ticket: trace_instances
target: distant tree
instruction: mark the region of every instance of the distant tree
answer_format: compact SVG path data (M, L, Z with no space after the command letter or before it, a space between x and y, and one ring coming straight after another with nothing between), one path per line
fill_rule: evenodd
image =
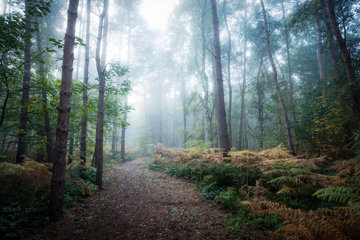
M240 88L240 96L241 100L240 113L239 136L238 149L241 150L244 148L243 141L244 143L245 127L245 101L246 81L246 76L247 56L246 57L247 49L247 11L246 0L244 3L244 23L243 21L244 27L244 34L243 32L244 37L243 42L243 62L242 81L242 85Z
M75 30L76 26L77 14L79 0L70 0L69 2L67 26L65 37L61 83L60 100L58 110L58 119L56 131L55 153L55 157L53 165L53 173L51 182L50 201L50 219L53 221L59 221L63 216L62 210L64 194L65 173L66 167L67 140L69 128L70 102L74 55Z
M215 62L215 66L217 91L218 115L219 135L220 143L220 147L224 151L225 155L230 149L230 147L227 127L226 116L224 97L222 69L221 60L220 42L219 35L219 23L217 13L216 0L211 0L212 20L213 24L214 38Z
M16 163L22 163L26 153L26 144L25 140L27 127L28 115L28 107L30 87L31 69L31 33L30 29L31 25L31 8L29 0L25 0L25 16L24 51L24 69L22 91L21 105L20 118L20 122L18 139L18 143L16 159Z
M354 68L353 67L351 58L349 50L347 46L346 39L342 35L339 29L339 26L337 21L335 12L334 8L334 4L332 0L326 0L331 25L332 29L337 41L340 48L341 54L344 64L347 78L351 94L352 102L352 107L353 113L357 121L358 126L360 129L360 90L359 83L356 81Z
M86 38L85 55L84 76L84 82L85 88L83 92L83 115L81 121L81 126L80 147L80 156L81 162L84 166L86 162L86 152L87 146L86 142L87 136L88 112L87 114L88 108L88 89L87 84L88 86L89 72L89 64L90 56L89 58L90 46L90 23L91 15L90 17L91 11L91 0L87 0L86 9L87 14L86 17Z
M37 38L36 40L37 44L37 48L39 53L38 59L39 58L38 65L41 81L41 85L42 87L41 91L43 108L44 122L44 127L46 139L46 144L45 142L46 147L47 157L48 162L52 163L54 159L53 148L54 147L53 140L53 135L51 130L50 119L49 113L48 106L47 92L45 86L46 82L45 73L42 42L41 35L39 29L36 33ZM38 18L36 18L36 22L38 26L40 24ZM40 26L37 27L40 28Z
M268 56L271 64L275 86L275 87L280 104L282 109L285 125L287 136L289 148L293 155L294 154L295 154L294 146L293 144L291 131L290 124L288 117L287 109L280 90L277 77L277 72L274 60L273 59L270 43L269 33L267 20L266 13L263 0L261 0L261 5L264 22L265 33L266 39L267 48L268 52Z
M232 127L231 123L232 117L232 94L231 75L231 71L230 67L231 63L231 52L232 48L231 41L232 41L231 36L231 32L229 27L227 18L228 18L226 11L226 5L227 1L225 0L223 4L223 10L224 20L228 37L228 43L227 62L227 70L228 96L228 130L230 149L232 146ZM246 5L246 0L245 3Z
M106 57L107 45L108 18L109 0L104 0L103 10L100 16L97 40L96 53L96 65L98 74L99 86L98 112L98 118L96 135L95 156L95 161L97 169L96 178L96 183L101 190L102 186L103 164L103 152L104 130L104 105L105 83Z

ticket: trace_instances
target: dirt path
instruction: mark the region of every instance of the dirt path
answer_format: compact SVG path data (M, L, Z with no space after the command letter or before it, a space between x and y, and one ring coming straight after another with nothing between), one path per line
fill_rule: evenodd
M214 204L202 201L200 192L194 190L195 186L180 179L173 178L163 173L153 171L146 169L141 161L135 160L114 168L107 174L110 178L104 190L88 199L80 206L70 211L70 216L57 224L48 226L39 233L28 238L33 240L38 239L71 240L110 239L114 240L121 239L235 239L232 232L226 226L225 214Z

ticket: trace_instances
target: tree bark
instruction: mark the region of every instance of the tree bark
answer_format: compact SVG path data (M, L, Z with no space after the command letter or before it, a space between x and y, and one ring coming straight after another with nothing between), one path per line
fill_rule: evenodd
M31 33L29 29L31 27L30 10L30 5L29 0L25 0L25 16L26 14L25 23L25 28L24 51L24 70L23 79L22 94L21 103L20 122L18 140L18 145L16 159L16 163L22 163L26 153L26 145L25 140L27 127L28 113L28 108L27 104L29 101L29 96L31 72Z
M201 60L201 74L203 83L204 93L204 99L205 121L205 142L207 142L211 141L211 137L210 124L211 120L209 102L209 79L206 73L205 66L206 68L206 42L207 40L205 34L205 18L207 10L207 5L208 1L207 0L203 0L201 6L201 28L200 26L201 32L202 47Z
M247 22L247 15L246 2L245 0L244 17L244 37L243 56L244 59L243 64L243 80L241 90L241 105L240 116L239 133L239 137L238 150L242 150L243 148L244 133L245 119L245 101L244 96L245 98L246 84L246 67L247 59L246 55L247 51L247 32L246 28Z
M126 127L122 127L121 130L121 161L124 162L126 161L126 155L125 148L126 138L125 133L126 135ZM124 117L124 121L126 124L127 120L127 111L125 111ZM127 105L127 97L126 95L125 102L125 108Z
M43 86L46 84L45 73L43 62L44 62L42 51L43 51L42 46L41 40L40 31L37 31L37 46L39 54L39 70L43 87L42 88L42 100L44 116L44 125L46 140L47 161L51 163L54 161L53 149L54 145L53 142L53 138L51 130L50 120L48 108L47 93L46 88ZM38 18L36 18L37 24L39 24Z
M218 106L218 118L220 145L220 147L224 152L225 157L230 149L229 139L228 135L226 117L223 86L223 80L221 60L220 42L219 35L219 25L217 13L216 0L211 0L212 15L212 19L214 32L214 38L215 60L215 65L217 84Z
M79 0L70 0L69 4L67 26L65 37L62 73L60 97L58 112L58 121L56 130L55 157L53 167L53 172L51 184L50 201L50 219L53 221L57 221L63 217L62 209L64 192L65 172L67 145L67 140L69 124L71 89L74 55L73 49L74 47L77 12Z
M126 160L126 152L125 148L126 140L126 126L123 126L121 130L121 159L124 163ZM128 34L128 54L127 65L129 66L130 64L131 48L130 49L131 43L131 29L129 25ZM124 121L126 124L127 120L128 114L126 110L124 114ZM125 99L125 108L127 108L128 101L128 97L126 94ZM161 123L161 118L160 121ZM160 133L161 135L161 130ZM129 20L128 22L130 22ZM160 112L161 114L161 111Z
M319 21L316 22L317 26L317 50L318 64L320 77L320 81L323 81L325 77L325 72L323 59L322 50L322 38L321 29L321 25Z
M86 39L85 54L84 75L84 84L86 87L83 92L83 115L81 121L81 127L80 148L80 159L82 164L85 166L87 158L86 160L87 152L86 153L87 145L86 141L87 137L87 133L88 111L88 91L87 89L89 77L89 62L90 56L89 58L90 46L90 34L91 4L91 0L87 0L87 6L86 12L87 10L86 29Z
M103 162L103 145L104 123L104 104L105 82L105 71L107 44L108 17L109 0L104 0L103 12L100 17L99 23L99 27L97 41L96 58L96 62L97 70L99 78L99 89L98 112L98 121L96 137L96 152L95 159L97 170L96 179L96 183L101 190L102 188ZM101 60L100 57L100 49L101 51Z
M352 110L355 117L356 117L358 126L360 127L360 91L359 84L357 84L355 77L355 72L352 63L349 51L348 50L346 40L343 38L338 26L338 23L336 17L334 8L334 4L332 0L326 0L331 25L332 29L337 41L340 48L341 54L343 60L350 89L352 101Z
M227 80L228 84L228 91L229 97L228 95L229 100L228 105L228 129L229 141L230 149L232 146L232 125L231 121L232 111L232 94L231 75L230 67L231 61L231 32L228 25L227 19L227 15L225 10L226 4L226 0L225 0L223 6L223 10L224 20L228 36L228 43L227 62L227 72L228 76ZM245 4L246 4L246 0L245 0Z
M264 84L260 80L261 69L263 64L263 55L262 53L260 61L259 68L256 80L256 86L258 102L258 119L260 135L259 136L259 148L262 149L264 145L265 125L264 127L265 122L264 115L264 98L265 100L264 91Z
M290 42L289 33L287 25L285 11L284 2L285 1L281 0L282 11L284 28L285 40L286 45L287 65L288 73L289 91L289 95L290 103L292 107L292 115L294 123L296 123L296 115L294 102L293 97L294 94L293 91L292 70L291 68L290 49Z
M287 135L288 145L290 150L293 155L295 155L294 145L293 144L291 131L290 124L287 111L278 83L276 66L272 55L269 36L268 26L266 14L263 0L261 0L262 14L263 14L264 22L265 33L266 37L266 41L268 53L269 58L273 72L273 76L276 90L278 98L279 101L282 109L285 125Z

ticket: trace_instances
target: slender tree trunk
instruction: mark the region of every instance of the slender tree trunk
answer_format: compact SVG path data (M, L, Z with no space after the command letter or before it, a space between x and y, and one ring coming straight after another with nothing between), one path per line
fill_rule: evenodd
M329 12L330 21L333 32L340 48L341 56L344 62L346 73L347 79L350 87L350 91L352 100L352 110L357 122L359 128L360 126L360 89L359 85L356 81L355 76L355 72L351 62L351 59L349 51L347 47L346 41L341 34L338 23L336 17L334 8L334 4L332 0L326 0L326 4Z
M334 42L334 38L332 33L331 24L329 19L329 15L326 8L325 1L326 0L320 0L321 9L322 15L323 20L325 24L325 27L327 39L329 46L330 54L331 58L331 62L334 70L336 71L338 68L337 60L335 43ZM336 83L338 83L338 76L336 76Z
M3 15L5 15L7 10L7 0L3 0Z
M83 12L83 8L84 2L86 0L80 0L81 2L80 11L82 11L78 14L80 15L79 21L80 19L80 24L79 28L80 32L80 38L83 39L84 31L85 20ZM75 79L79 80L80 64L81 56L82 46L78 46L77 56L76 60L76 64Z
M126 160L126 151L125 147L126 143L126 126L123 126L121 130L121 159L124 163ZM129 25L128 34L128 56L127 63L128 67L130 65L131 49L131 29ZM128 116L128 112L126 111L125 110L124 117L124 121L126 124ZM128 101L128 97L126 94L125 99L125 107L127 107ZM161 135L161 132L160 133Z
M87 158L86 160L87 152L86 153L87 145L86 141L87 137L87 133L88 111L88 89L87 89L89 77L89 62L90 56L89 58L90 46L90 30L91 8L91 0L87 0L87 7L86 12L87 10L86 29L86 39L85 54L84 75L84 84L86 87L83 92L83 115L81 121L81 127L80 148L80 159L82 164L85 165Z
M126 160L126 152L125 148L126 134L125 136L126 132L126 127L122 127L121 130L121 158L122 162L125 162ZM125 111L124 116L124 121L126 124L128 116L127 111ZM125 105L124 103L125 107L126 107L128 103L127 102L128 100L126 95L125 100Z
M246 70L247 56L246 58L247 50L247 26L247 13L246 2L245 0L244 17L244 36L243 55L243 80L241 90L241 103L240 118L239 133L239 137L238 150L242 150L243 148L244 132L245 132L244 128L245 124L245 101L246 81Z
M278 98L281 105L282 110L284 119L287 136L287 137L289 148L292 154L295 155L294 145L293 144L291 132L290 124L286 107L280 91L279 84L278 86L277 72L274 60L273 59L272 52L271 52L269 35L268 26L265 9L264 5L263 0L261 0L262 14L263 14L264 22L265 33L266 37L266 41L268 52L269 59L272 67L275 86Z
M323 59L322 50L322 41L321 26L319 21L317 21L317 50L318 64L320 77L320 81L323 81L325 78L325 72Z
M96 64L99 77L99 89L98 112L98 121L96 139L96 150L95 161L97 166L96 183L101 190L102 188L103 162L103 145L104 123L104 104L105 82L105 71L107 44L108 19L108 12L109 2L108 0L104 0L104 4L103 11L100 17L99 23L99 27L97 40L96 57ZM101 60L100 57L100 46L101 48Z
M70 123L71 127L70 125L69 134L69 143L68 160L68 164L71 164L73 160L74 145L75 131L75 127Z
M186 82L183 71L184 71L184 65L183 61L184 55L183 57L183 52L181 52L181 60L180 69L181 87L181 96L182 108L183 126L184 130L183 141L183 147L185 147L185 143L187 142L187 115L186 96Z
M23 79L22 94L21 103L20 122L18 140L18 145L16 159L16 163L22 163L26 153L26 144L25 140L27 127L28 113L28 108L27 104L29 101L29 96L31 72L31 33L29 29L31 25L30 20L31 22L30 15L30 5L29 0L25 0L25 12L26 16L25 23L25 27L24 52L24 70Z
M47 161L51 163L52 163L54 159L53 152L53 147L54 147L52 134L51 129L49 113L48 109L47 92L45 87L43 87L42 90L42 100L44 116L44 125L46 140ZM43 64L44 61L42 53L43 50L42 47L40 32L38 30L37 33L37 46L39 54L39 70L41 77L42 85L46 84L44 65ZM36 18L37 24L39 24L38 18Z
M290 42L289 33L287 25L285 11L284 2L285 1L281 0L282 11L284 28L285 40L286 45L287 63L288 74L289 90L289 95L290 103L292 107L292 111L291 111L294 123L296 123L296 114L294 102L293 97L294 93L293 92L292 70L291 68L290 49Z
M210 123L211 121L210 113L209 100L209 80L205 70L206 64L206 42L207 40L205 34L205 19L207 10L207 5L208 1L207 0L203 0L201 4L201 38L202 42L201 65L201 74L203 83L204 97L205 122L205 142L207 142L211 141Z
M8 101L10 97L10 93L9 80L7 75L5 71L2 71L2 75L4 84L5 86L6 92L5 96L1 109L0 125L0 129L3 123L5 118L6 108ZM3 68L3 63L1 59L0 60L0 68Z
M50 219L53 221L57 221L63 217L62 210L64 192L65 172L67 145L67 140L69 124L71 89L74 55L73 49L74 47L77 12L79 0L70 0L69 4L67 26L65 37L62 73L60 97L58 112L58 121L56 131L55 156L53 166L53 172L51 184L50 201Z
M225 104L224 100L223 81L222 71L221 58L220 43L219 34L219 25L217 13L216 0L211 0L212 16L213 25L214 31L214 41L216 74L217 81L218 109L218 119L220 143L220 147L224 152L225 157L230 149L229 139L228 135L226 117Z
M228 109L228 129L229 139L230 149L232 146L232 122L231 124L232 116L232 94L231 75L230 67L231 61L231 32L228 25L227 19L227 15L225 10L226 4L226 0L225 0L223 6L223 12L225 24L228 35L228 43L227 62L227 70L228 76L227 80L228 84L228 92L229 96ZM245 3L246 5L246 0Z
M263 83L264 82L260 81L261 70L263 65L263 60L264 54L262 53L260 60L259 68L256 80L256 86L258 102L258 115L259 133L260 131L259 138L259 145L260 149L262 149L264 145L264 137L265 133L264 118L264 98L265 100L264 94L264 90Z
M352 99L352 110L355 117L356 117L358 126L360 127L360 91L359 84L357 84L355 77L355 72L352 63L349 51L348 50L346 41L343 37L339 29L338 23L336 17L334 8L334 4L332 0L326 0L328 10L332 29L337 41L340 48L341 54L344 64L349 85Z

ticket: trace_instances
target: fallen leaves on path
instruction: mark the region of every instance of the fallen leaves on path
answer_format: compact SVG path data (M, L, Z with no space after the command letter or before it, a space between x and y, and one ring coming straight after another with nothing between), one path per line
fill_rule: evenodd
M234 232L226 227L226 213L222 212L215 204L203 201L200 192L195 190L195 185L169 176L160 172L156 172L146 169L141 161L137 160L107 170L106 175L108 179L105 189L87 199L84 203L70 211L65 219L55 224L48 225L40 232L27 237L27 239L79 240L100 239L226 239L235 239Z

